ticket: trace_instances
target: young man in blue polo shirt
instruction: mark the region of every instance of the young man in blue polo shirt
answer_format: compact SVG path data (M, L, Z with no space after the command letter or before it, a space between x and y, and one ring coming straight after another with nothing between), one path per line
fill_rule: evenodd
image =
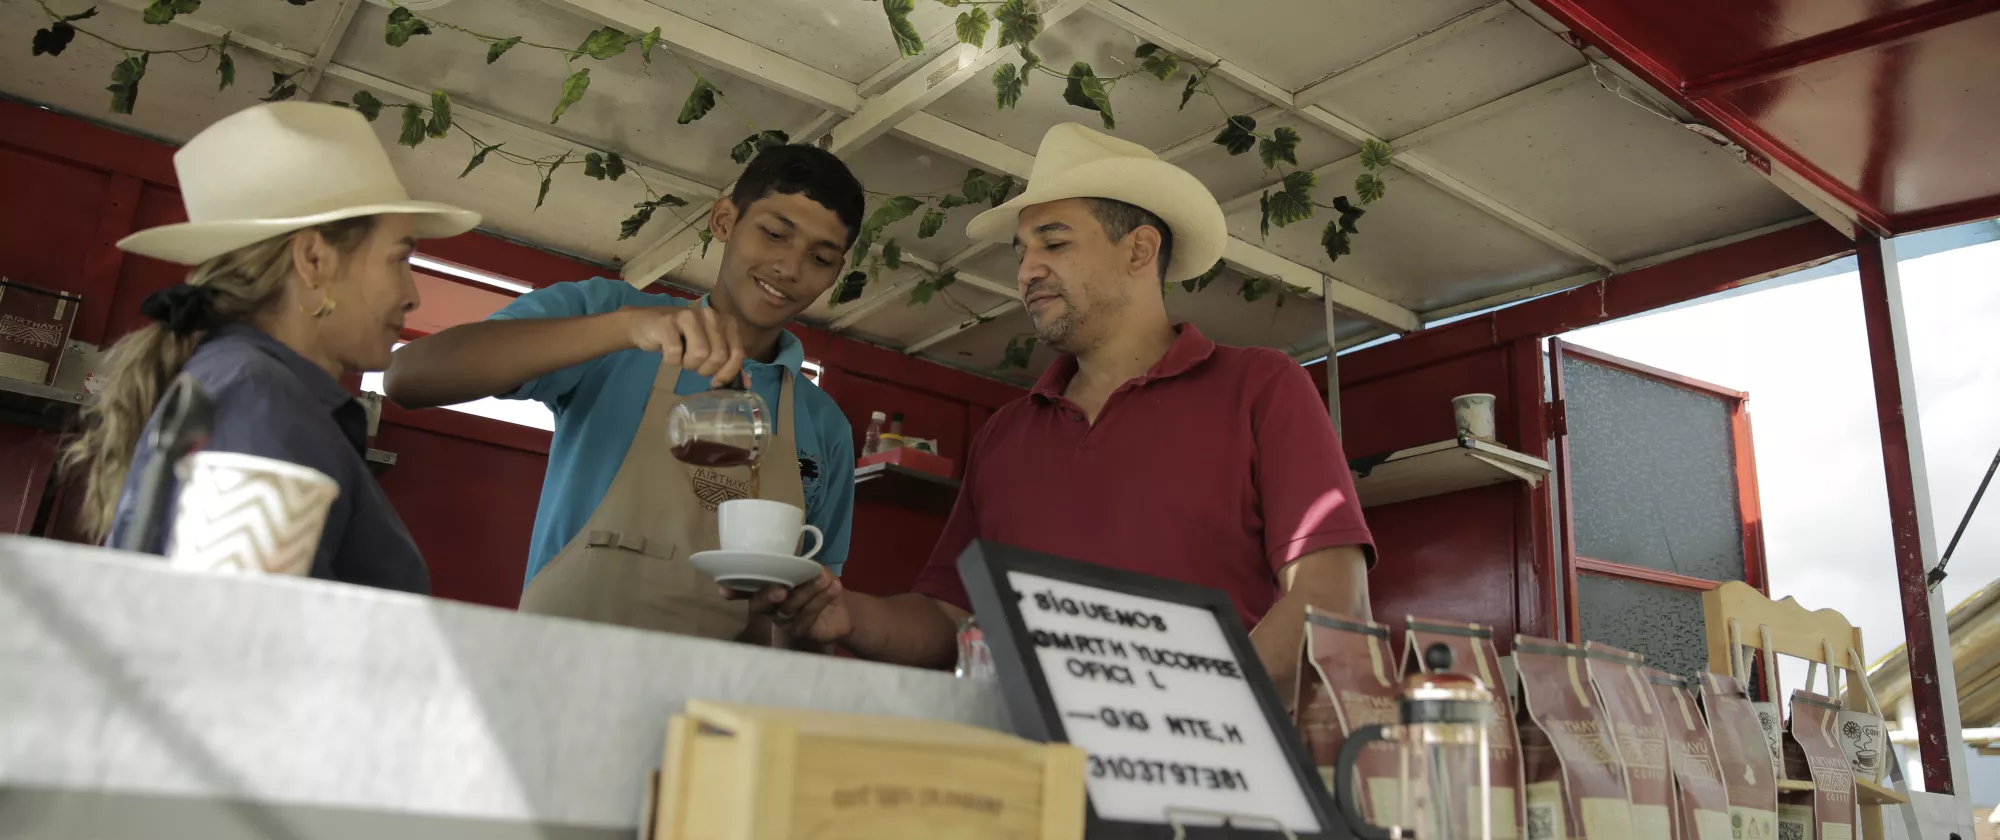
M399 349L385 378L389 398L406 407L443 406L490 396L541 401L558 418L528 560L522 610L695 635L771 641L770 625L718 594L713 583L688 563L689 554L716 548L716 505L748 494L747 468L714 468L680 463L668 451L665 420L680 398L747 377L752 389L773 407L778 433L761 461L762 497L800 504L825 537L816 559L837 575L847 556L853 500L853 448L851 428L835 402L800 374L804 348L783 326L834 285L861 223L865 198L861 186L838 158L814 147L790 145L765 150L748 166L730 195L717 199L707 223L723 256L714 292L695 303L641 291L621 281L600 278L551 286L523 296L484 322L455 327Z

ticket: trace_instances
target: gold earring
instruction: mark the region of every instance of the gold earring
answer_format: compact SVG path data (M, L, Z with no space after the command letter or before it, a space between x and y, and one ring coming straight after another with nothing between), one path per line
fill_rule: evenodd
M315 310L309 310L302 305L299 307L301 311L315 318L325 318L331 315L337 307L337 303L329 293L323 295L322 304Z

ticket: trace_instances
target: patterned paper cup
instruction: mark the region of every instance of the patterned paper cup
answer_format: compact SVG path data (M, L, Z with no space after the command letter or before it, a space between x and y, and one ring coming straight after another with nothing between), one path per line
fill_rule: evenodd
M238 453L196 452L181 460L175 471L181 483L168 554L172 566L190 570L309 575L331 503L339 496L339 483L321 472L284 461Z

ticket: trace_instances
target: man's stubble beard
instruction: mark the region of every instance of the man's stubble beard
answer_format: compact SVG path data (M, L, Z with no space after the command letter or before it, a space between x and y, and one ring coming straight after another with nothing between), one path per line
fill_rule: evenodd
M1092 334L1092 326L1114 321L1119 313L1129 305L1131 299L1128 291L1101 297L1081 288L1066 288L1062 293L1063 312L1045 325L1040 319L1031 318L1038 342L1058 352L1074 355L1097 344L1101 338Z

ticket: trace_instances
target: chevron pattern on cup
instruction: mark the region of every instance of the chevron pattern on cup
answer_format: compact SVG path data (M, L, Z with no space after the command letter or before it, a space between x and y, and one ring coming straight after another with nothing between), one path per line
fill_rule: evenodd
M261 572L304 576L310 572L330 506L340 493L338 484L325 475L288 463L229 453L226 458L204 457L210 453L195 453L180 464L182 482L168 556L175 567L207 571Z

